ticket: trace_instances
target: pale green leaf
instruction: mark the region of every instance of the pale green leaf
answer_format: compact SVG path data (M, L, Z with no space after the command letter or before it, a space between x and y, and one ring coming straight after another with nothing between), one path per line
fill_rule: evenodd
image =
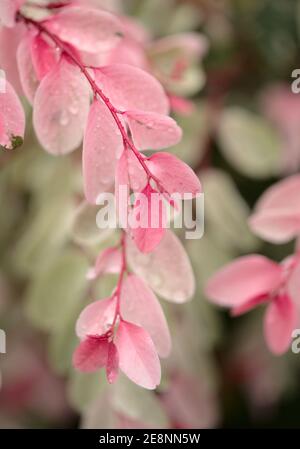
M75 211L73 218L72 229L72 237L74 241L80 244L89 245L94 245L102 242L108 239L115 230L109 229L101 229L97 226L96 219L100 206L92 205L84 201Z
M245 201L241 196L231 178L225 172L215 169L211 169L204 172L200 175L205 197L205 225L213 235L216 242L218 242L220 247L225 247L246 252L254 249L257 245L257 240L250 231L247 222L250 212L249 208Z
M80 428L84 429L114 429L118 428L118 418L111 406L109 392L107 391L100 395L96 396L92 402L88 406L84 411L82 415Z
M72 356L75 349L79 342L75 332L75 325L80 313L85 305L85 298L79 302L74 304L74 308L66 318L63 326L54 330L49 337L49 359L51 364L58 373L64 374L74 369L72 365Z
M93 401L101 398L104 393L104 388L107 384L105 376L105 372L103 369L93 373L81 373L77 371L73 370L68 386L68 394L70 402L73 407L80 412L85 411Z
M264 178L274 176L279 173L280 163L280 141L275 131L266 120L240 107L232 107L226 109L221 116L219 132L219 140L221 149L224 155L234 168L243 174L253 178Z
M45 268L51 260L55 260L59 252L69 235L74 205L63 197L58 196L57 198L52 197L46 202L36 207L34 205L28 216L25 224L23 233L17 243L12 255L15 269L22 275L34 275Z
M74 250L67 250L52 262L49 267L34 278L29 287L26 296L26 309L27 315L35 325L43 329L48 330L55 331L64 327L66 322L72 314L74 310L78 308L78 303L82 300L85 295L87 286L86 275L88 266L86 258L80 253Z
M163 428L169 425L168 419L160 403L153 392L144 389L134 384L124 376L120 376L114 387L114 390L112 402L114 409L118 412L132 419L153 427Z

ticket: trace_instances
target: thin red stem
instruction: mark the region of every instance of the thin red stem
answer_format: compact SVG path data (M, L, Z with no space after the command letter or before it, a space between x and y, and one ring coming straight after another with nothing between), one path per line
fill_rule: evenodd
M118 317L121 317L120 310L120 302L121 298L122 286L125 274L127 270L126 255L126 235L124 231L122 231L121 243L122 259L122 263L119 277L115 292L114 291L114 296L116 299L116 306L114 319L111 327L112 333Z
M69 6L73 5L72 4L72 2L59 2L51 4L42 4L30 2L27 2L26 5L27 6L40 9L54 10Z

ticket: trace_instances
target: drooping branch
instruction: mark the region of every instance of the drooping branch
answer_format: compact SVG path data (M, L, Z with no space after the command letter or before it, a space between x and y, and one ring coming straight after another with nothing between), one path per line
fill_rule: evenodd
M19 12L17 13L17 21L22 21L25 25L34 27L39 32L49 37L56 47L72 61L81 71L90 85L95 96L95 97L99 96L108 109L114 120L122 136L124 148L128 148L132 151L148 177L148 181L153 180L156 184L159 191L171 204L173 204L170 200L170 194L164 187L162 183L149 169L145 162L144 158L136 147L131 139L128 135L120 119L119 115L123 115L123 111L118 110L111 102L109 98L108 98L97 84L89 72L88 67L84 65L77 55L75 55L70 46L65 44L61 39L49 30L47 28L44 24L26 16Z

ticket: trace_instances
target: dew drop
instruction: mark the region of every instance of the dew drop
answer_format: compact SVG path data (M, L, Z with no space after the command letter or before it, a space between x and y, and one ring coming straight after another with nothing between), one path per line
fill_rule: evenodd
M61 112L60 119L59 121L60 125L65 126L67 126L69 122L69 116L67 112L67 110L66 112L65 110Z
M78 104L74 102L74 103L69 106L69 112L73 115L77 115L79 111Z

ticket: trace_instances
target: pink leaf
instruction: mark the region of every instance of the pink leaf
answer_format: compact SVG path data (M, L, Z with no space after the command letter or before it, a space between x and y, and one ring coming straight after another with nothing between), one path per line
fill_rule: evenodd
M116 304L114 299L110 298L100 300L96 301L88 305L81 313L77 321L76 326L76 333L79 338L83 339L90 335L96 335L100 336L106 333L113 322L115 309Z
M108 52L107 57L105 61L105 65L118 63L119 64L125 64L137 67L144 70L149 71L149 63L148 63L144 48L142 45L133 40L123 38L113 49Z
M300 233L300 218L295 211L289 211L277 209L272 211L263 211L260 213L252 215L249 220L250 227L253 232L265 240L278 244L288 242Z
M55 48L49 45L42 36L38 34L31 39L31 53L32 61L38 80L42 80L57 62L57 58L55 52Z
M168 53L175 52L177 49L177 52L181 52L182 57L187 58L185 59L190 60L201 59L205 55L208 49L208 42L205 36L201 35L198 33L194 33L189 33L177 34L165 37L154 42L151 47L151 53L156 55Z
M141 166L136 157L129 149L125 149L117 163L115 178L115 192L117 216L120 224L122 228L127 229L128 227L128 199L130 192L130 188L134 191L141 191L147 183L147 177L144 170Z
M35 95L33 113L33 121L36 132L40 142L47 151L54 154L65 154L70 152L77 148L80 144L83 136L83 130L87 119L89 106L89 88L79 69L63 58L43 79Z
M100 253L96 260L95 266L89 270L88 275L87 274L88 279L94 279L98 277L103 274L110 274L119 273L121 269L122 257L120 250L117 248L109 248Z
M153 343L148 333L140 327L125 321L121 321L116 336L116 344L119 354L119 365L121 370L136 384L148 389L155 389L160 382L161 374L160 362Z
M195 282L193 273L189 259L180 241L171 231L167 229L161 242L153 252L147 254L141 253L132 241L130 237L127 240L127 250L128 260L134 272L143 278L148 285L159 295L166 299L176 303L182 303L188 300L193 296L195 289Z
M137 159L133 152L131 150L127 151L128 169L129 180L131 189L135 192L139 192L143 190L146 186L148 181L147 176L144 169L141 165L141 164ZM145 159L143 155L140 156L145 160Z
M83 173L85 194L88 201L92 203L96 203L98 196L104 192L110 191L113 185L115 178L116 161L123 147L123 142L116 125L106 105L98 100L94 100L89 113L87 126L85 132L83 146Z
M167 410L169 416L174 427L191 429L192 428L215 428L218 424L218 399L210 385L208 380L201 379L201 381L195 376L188 375L185 373L179 373L171 379L167 388L162 397L162 402Z
M116 380L118 375L119 365L119 358L117 349L114 343L110 342L108 346L107 366L106 369L107 379L110 384L114 383Z
M166 226L166 211L162 196L149 185L147 185L143 191L136 194L136 198L130 218L132 222L131 233L135 243L141 252L147 253L153 251L160 242L165 232Z
M1 0L0 5L0 25L2 26L9 27L13 27L15 23L15 16L17 9L17 8L16 4L14 0Z
M266 341L269 348L274 354L281 355L289 349L292 337L292 332L296 326L297 316L295 306L287 295L283 295L275 298L268 307L265 317L264 326L264 332Z
M62 40L72 45L79 50L94 53L104 51L113 47L120 39L122 28L117 18L113 15L107 12L93 9L88 7L73 6L65 9L48 20L44 22L48 30L56 34Z
M194 196L201 192L201 185L199 180L191 168L186 164L173 155L165 152L161 152L151 156L147 162L150 172L160 180L163 186L169 194L177 193L181 195L190 193Z
M159 302L154 294L149 287L145 284L143 280L134 274L129 274L123 284L121 298L121 312L124 319L142 327L149 333L155 345L159 355L166 358L169 354L171 349L171 338L167 323L162 309Z
M124 229L128 229L128 208L130 191L139 192L147 185L147 175L134 154L129 149L125 149L117 163L115 178L115 193L117 214L120 224Z
M295 304L300 305L300 260L297 258L292 257L291 262L294 266L288 279L287 287L289 295L294 302Z
M73 363L74 367L80 371L85 372L93 372L101 368L106 365L108 357L108 349L109 347L107 339L101 338L94 336L89 336L84 340L82 341L76 349L73 355Z
M31 37L29 36L24 37L19 46L17 52L17 60L20 79L23 91L26 97L31 104L33 103L35 94L39 84L34 67L32 61L31 53L30 49L31 43Z
M298 193L300 188L300 175L295 175L287 178L273 185L273 186L266 190L257 203L255 208L258 212L266 209L285 208L289 209L291 208L295 208L300 211L300 202ZM286 202L287 197L289 201Z
M5 92L0 92L0 145L6 149L13 149L21 145L23 142L25 127L25 116L23 108L20 101L13 88L8 81L4 81L4 88Z
M239 305L235 306L231 309L231 316L235 316L233 317L239 316L246 313L256 307L268 301L269 299L269 294L267 293L255 297Z
M170 106L172 111L179 114L189 116L187 115L191 115L194 110L195 112L195 105L192 101L185 98L173 94L169 94Z
M135 111L126 111L125 115L128 119L129 124L134 142L140 150L150 149L154 150L168 147L176 144L180 141L182 134L181 128L176 123L173 119L167 116L151 112Z
M18 10L22 5L25 1L26 0L1 0L0 5L0 26L2 25L6 27L14 27L15 25L15 17Z
M281 277L282 269L279 265L263 256L259 255L251 255L242 257L229 264L220 270L210 278L206 286L206 295L214 302L223 306L233 307L240 306L249 301L261 295L267 294L278 287L281 281Z
M0 26L0 65L1 69L5 71L6 78L12 85L18 94L21 95L22 94L22 90L19 77L17 62L16 56L18 47L21 41L24 37L24 28L20 23L12 29Z
M120 20L122 24L123 30L123 32L126 37L127 38L131 40L139 43L145 45L150 41L151 37L148 31L143 23L138 21L138 19L122 15L124 16L120 16Z
M156 79L146 72L138 68L125 64L112 64L95 70L96 79L100 87L109 98L114 106L122 111L129 110L139 110L159 113L160 114L167 114L169 110L169 104L168 99L161 85Z
M265 116L270 120L280 135L281 141L281 168L284 173L293 173L299 168L300 160L300 155L298 150L299 132L299 123L300 105L299 96L294 94L289 84L280 83L271 85L263 90L263 94L261 99L263 114Z
M283 243L288 241L300 233L300 175L294 175L276 184L268 189L262 196L256 205L255 210L249 221L251 229L259 236L269 241L276 243Z
M189 77L191 82L188 70L192 69L194 74L193 78L199 82L200 69L199 62L203 57L207 51L208 47L208 42L206 38L198 33L186 33L182 34L176 34L157 40L151 45L150 50L151 59L156 66L156 72L163 82L165 86L167 86L169 91L180 92L183 88L191 93L194 91L193 83L186 84L185 78ZM195 77L195 70L196 66L198 71L198 76ZM194 87L199 87L198 82Z

